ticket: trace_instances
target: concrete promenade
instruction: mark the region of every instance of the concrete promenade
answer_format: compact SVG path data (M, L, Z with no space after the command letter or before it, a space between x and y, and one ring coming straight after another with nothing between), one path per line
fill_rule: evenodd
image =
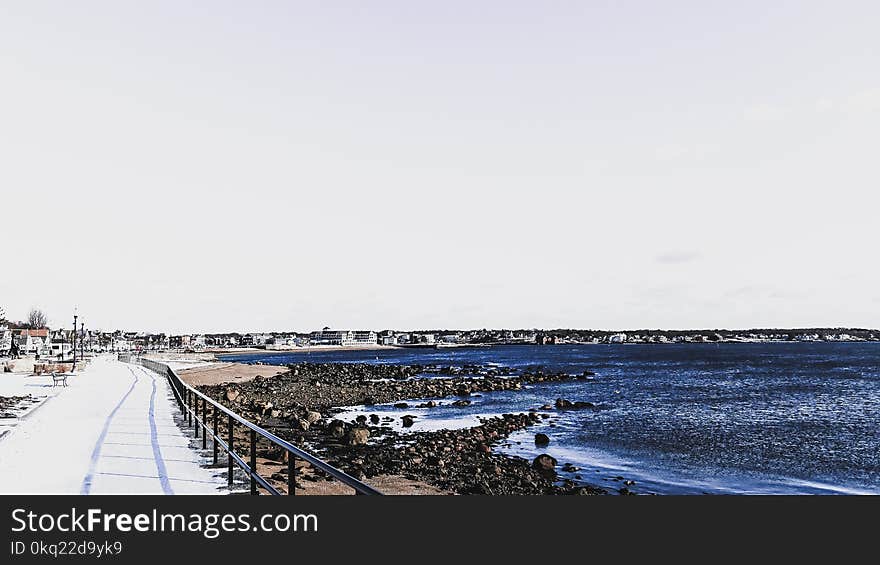
M41 405L18 420L4 425L7 432L0 439L0 493L64 494L222 494L227 490L224 469L206 469L201 454L190 447L190 440L174 422L179 411L166 380L143 367L121 363L108 355L96 359L83 371L69 377L69 387L51 389L51 377L0 377L21 380L17 387L18 392L50 396Z

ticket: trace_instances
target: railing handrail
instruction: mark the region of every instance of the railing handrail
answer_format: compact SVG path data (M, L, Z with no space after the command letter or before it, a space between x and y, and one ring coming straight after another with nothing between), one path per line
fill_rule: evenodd
M182 404L182 394L177 388L175 381L186 391L207 403L233 420L276 445L286 450L289 454L307 461L311 466L317 468L355 490L358 494L373 495L381 495L381 492L322 460L316 456L300 448L255 424L184 382L171 367L166 364L151 359L129 356L130 362L136 363L151 369L150 364L161 369L168 376L174 376L169 381L175 389L175 395ZM234 453L222 439L215 436L214 440L219 440L226 451L235 457L240 465L244 462L238 455ZM251 473L263 481L258 481L265 488L268 483L253 469ZM207 422L202 422L198 415L196 409L195 417L203 426L206 433L208 429ZM277 491L273 488L270 492Z

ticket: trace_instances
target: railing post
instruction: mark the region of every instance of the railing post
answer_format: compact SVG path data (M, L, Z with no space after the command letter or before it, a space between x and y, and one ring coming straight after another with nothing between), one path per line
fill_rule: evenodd
M292 452L288 451L287 455L288 457L288 495L295 495L296 484L295 473L295 458Z
M198 421L199 405L199 397L192 393L192 397L194 401L193 411L194 433L197 440L199 437L199 428L200 426Z
M203 439L202 444L202 449L207 449L207 435L208 431L207 422L207 401L204 399L202 399L202 420L203 430L202 435Z
M251 473L250 478L251 479L250 484L251 495L257 495L257 485L255 477L257 471L256 464L256 433L254 430L250 430L250 469Z
M218 445L217 441L218 427L218 411L216 407L212 407L213 425L213 465L216 467L218 463Z
M234 448L233 425L233 419L231 415L229 415L228 422L228 436L227 440L228 446L228 486L231 487L233 483L233 459L232 455Z

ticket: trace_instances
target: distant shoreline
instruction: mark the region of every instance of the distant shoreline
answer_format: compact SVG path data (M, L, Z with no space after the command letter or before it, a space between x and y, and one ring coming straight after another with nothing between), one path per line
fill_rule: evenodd
M406 349L405 347L380 345L368 345L346 346L327 345L325 346L295 347L287 349L234 348L224 349L216 348L204 349L205 353L211 353L216 356L221 355L248 354L248 353L259 354L279 354L302 353L326 351L358 351L389 350Z

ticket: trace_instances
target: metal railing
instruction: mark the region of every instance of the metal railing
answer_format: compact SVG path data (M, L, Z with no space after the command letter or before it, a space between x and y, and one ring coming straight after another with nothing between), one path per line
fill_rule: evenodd
M167 378L187 425L194 428L195 439L202 438L202 448L206 450L209 433L213 444L213 465L218 466L219 453L221 449L227 454L228 484L232 488L234 464L241 468L250 478L250 495L257 495L259 486L274 496L284 494L258 473L257 464L257 448L258 436L285 450L287 454L287 495L294 495L296 490L295 465L297 458L301 459L335 479L352 488L357 495L381 495L381 492L338 469L317 457L249 421L187 384L166 364L129 354L119 354L119 361L138 364ZM235 452L234 428L236 424L249 430L249 462ZM226 440L222 436L220 429L221 419L226 425Z

